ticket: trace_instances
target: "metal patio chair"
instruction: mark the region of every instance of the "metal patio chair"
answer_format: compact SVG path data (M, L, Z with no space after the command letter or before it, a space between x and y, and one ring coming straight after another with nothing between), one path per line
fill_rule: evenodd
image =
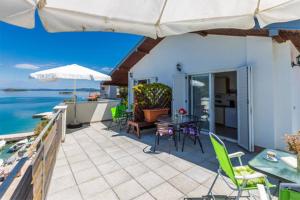
M170 124L166 123L156 123L157 129L155 138L154 151L155 153L156 149L156 146L159 145L160 137L167 136L169 141L169 154L170 152L171 145L170 144L173 139L174 143L175 146L177 152L178 151L178 147L177 138L174 128Z
M252 170L249 166L245 165L243 166L241 158L244 154L243 152L239 152L228 154L225 144L213 133L209 133L210 139L216 154L216 156L219 162L219 168L217 174L209 191L208 194L213 196L212 191L214 185L219 176L223 179L228 186L234 191L238 191L236 199L238 200L242 195L242 191L247 191L249 195L246 197L252 196L249 191L258 189L257 185L259 184L263 185L266 189L268 195L271 199L270 187L276 187L267 181L267 176L261 173ZM233 167L231 161L232 158L238 158L240 165L241 166ZM230 178L231 184L225 179L223 173Z

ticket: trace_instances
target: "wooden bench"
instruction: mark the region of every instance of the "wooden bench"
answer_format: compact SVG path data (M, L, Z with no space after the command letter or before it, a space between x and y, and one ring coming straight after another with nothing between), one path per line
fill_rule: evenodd
M127 126L128 124L127 132L128 134L133 127L133 129L134 133L139 137L137 138L141 138L141 131L142 129L151 128L155 127L155 123L146 122L142 122L128 121Z

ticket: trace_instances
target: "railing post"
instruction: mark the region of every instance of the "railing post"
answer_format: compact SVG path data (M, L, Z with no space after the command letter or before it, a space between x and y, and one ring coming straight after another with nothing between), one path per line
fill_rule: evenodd
M63 142L65 141L66 129L67 112L67 108L68 106L64 104L65 105L59 105L54 107L54 109L55 111L60 110L61 110L61 115L62 117L61 122L62 130L62 134L61 141Z

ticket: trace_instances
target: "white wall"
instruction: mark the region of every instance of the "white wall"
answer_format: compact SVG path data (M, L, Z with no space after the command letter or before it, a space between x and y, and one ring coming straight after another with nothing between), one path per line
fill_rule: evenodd
M112 119L111 114L111 107L113 107L119 104L121 102L118 100L101 100L97 101L83 102L78 102L76 107L77 115L76 119L81 123L90 123L103 121ZM72 103L65 103L68 105L67 112L67 124L69 124L74 121L74 104Z
M196 74L212 72L221 72L225 70L234 69L239 67L248 65L253 67L253 100L254 108L253 112L254 122L254 135L255 145L270 148L274 148L276 145L275 135L276 136L281 124L274 125L279 121L275 116L279 116L286 109L273 109L279 104L274 101L275 96L280 95L275 88L275 83L278 78L278 72L274 70L275 61L277 69L283 62L285 66L289 58L290 51L284 46L277 46L273 53L274 44L271 38L265 37L239 37L210 35L203 37L197 34L191 34L167 37L161 42L146 56L135 65L131 70L135 79L150 77L158 77L158 82L164 83L172 87L173 77L177 72L175 67L178 62L182 64L183 72L189 74ZM279 57L276 61L272 57Z
M182 35L168 37L163 40L146 56L135 65L131 70L135 79L150 77L158 77L158 81L166 84L172 87L172 79L174 74L177 73L176 69L176 65L178 62L182 64L183 72L190 74L204 73L213 70L218 70L221 68L228 69L239 66L245 66L246 50L245 52L246 41L244 37L217 36L211 35L204 37L197 34L186 34Z

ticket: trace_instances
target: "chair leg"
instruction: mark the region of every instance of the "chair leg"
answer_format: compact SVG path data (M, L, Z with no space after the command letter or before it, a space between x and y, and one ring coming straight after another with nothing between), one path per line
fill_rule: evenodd
M242 190L240 189L238 189L238 193L236 197L236 200L239 200L242 194Z
M195 134L194 141L194 145L196 145L196 136Z
M185 143L186 135L185 133L184 135L182 145L182 151L183 153Z
M111 120L109 125L107 129L110 130L112 128L113 120Z
M196 136L197 139L199 143L202 153L204 153L203 147L201 142L199 136Z
M154 151L153 149L154 153L156 151L156 147L159 135L156 135L155 138Z
M157 145L159 145L160 139L159 135L158 133Z
M208 195L212 195L213 197L212 193L212 190L220 174L218 173L220 172L218 172L210 188L208 192Z
M174 143L176 150L177 152L178 150L177 137L175 133L173 136Z

